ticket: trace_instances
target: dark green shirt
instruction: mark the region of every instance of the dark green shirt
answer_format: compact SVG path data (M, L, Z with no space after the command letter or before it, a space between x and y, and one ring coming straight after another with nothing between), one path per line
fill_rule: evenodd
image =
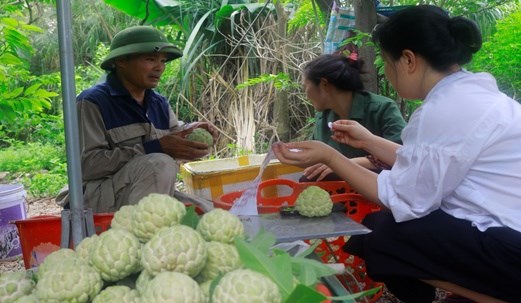
M394 142L401 144L400 134L403 128L405 127L406 123L397 105L392 99L371 93L367 94L355 93L348 119L356 121L365 127L374 134ZM350 146L336 142L331 137L331 132L328 126L328 122L334 122L340 118L331 110L326 110L315 114L315 124L312 139L321 141L331 146L349 158L366 156L368 153L363 150L354 148Z

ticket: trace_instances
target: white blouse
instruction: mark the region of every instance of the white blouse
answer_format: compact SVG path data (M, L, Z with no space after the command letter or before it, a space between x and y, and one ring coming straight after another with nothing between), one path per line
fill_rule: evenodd
M420 107L414 112L402 134L403 146L398 149L396 162L391 170L381 172L378 177L378 193L380 201L391 210L397 222L405 221L424 216L435 210L440 209L455 217L468 220L482 232L490 227L506 226L521 232L521 105L499 91L494 78L485 72L475 74L464 71L460 71L444 78L431 90Z

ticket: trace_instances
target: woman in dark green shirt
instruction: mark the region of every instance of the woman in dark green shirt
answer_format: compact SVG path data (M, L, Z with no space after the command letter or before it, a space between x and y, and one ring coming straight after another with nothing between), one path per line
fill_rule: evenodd
M312 103L316 110L315 123L312 139L321 141L333 147L349 158L356 158L357 163L369 169L378 171L383 168L376 159L369 155L363 150L338 143L331 138L329 123L341 119L348 119L357 121L374 134L395 142L401 143L400 137L402 129L405 127L406 123L397 105L392 99L364 91L363 84L361 78L363 61L358 58L357 53L354 52L347 56L343 54L322 55L307 63L303 72L303 84L307 97ZM310 181L333 180L338 179L326 165L318 164L304 169L304 175L301 181Z

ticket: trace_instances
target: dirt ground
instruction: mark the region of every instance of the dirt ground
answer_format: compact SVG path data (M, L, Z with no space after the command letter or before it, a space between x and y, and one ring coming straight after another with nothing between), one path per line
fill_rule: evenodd
M27 218L44 215L60 215L61 209L62 208L56 205L54 199L35 199L27 201ZM17 259L12 261L0 261L0 273L10 271L21 271L25 269L22 257L21 256ZM374 302L367 302L370 303L400 303L401 301L397 299L390 293L384 288L382 295L378 301ZM446 295L443 291L438 291L437 299L432 303L442 303Z

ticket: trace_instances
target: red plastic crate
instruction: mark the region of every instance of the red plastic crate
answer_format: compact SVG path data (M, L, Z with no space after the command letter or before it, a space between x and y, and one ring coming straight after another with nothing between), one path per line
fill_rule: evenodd
M43 215L22 220L18 220L13 222L17 227L20 240L25 268L28 269L39 266L42 263L46 256L60 248L61 236L61 216L53 216ZM113 217L113 213L99 213L93 215L94 223L97 235L109 228Z
M288 179L272 179L261 182L257 194L258 211L261 214L278 212L281 206L293 206L299 194L306 188L313 185L321 188L329 192L334 203L344 203L347 209L346 215L355 221L360 223L367 214L380 210L379 206L367 200L351 188L348 183L341 181L313 182L298 183ZM321 258L324 263L343 263L351 274L345 274L338 277L345 288L351 292L357 292L383 286L383 284L371 280L367 275L363 259L347 253L342 250L347 238L345 237L333 237L335 238L319 239L320 243L314 252ZM221 195L214 202L215 207L221 208L229 210L235 201L242 195L242 190ZM383 295L381 290L371 297L365 298L363 302L369 302L374 303Z

